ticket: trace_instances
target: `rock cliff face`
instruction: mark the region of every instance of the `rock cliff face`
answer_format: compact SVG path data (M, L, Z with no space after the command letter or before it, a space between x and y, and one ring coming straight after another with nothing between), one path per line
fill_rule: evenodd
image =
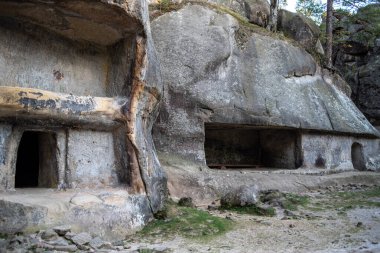
M229 15L217 13L206 8L195 5L190 5L178 11L161 16L152 22L152 33L161 63L161 69L164 85L164 100L161 106L161 111L154 129L155 142L160 151L178 154L194 161L205 162L204 144L205 134L205 125L212 123L248 125L271 128L286 128L325 131L333 133L374 136L378 134L347 96L332 85L332 77L322 76L321 71L311 56L302 49L293 46L289 43L266 36L253 33L241 50L235 40L239 23Z
M261 168L269 171L273 168L282 169L299 169L293 173L311 172L322 173L331 170L380 170L380 149L379 134L348 97L350 90L340 76L320 68L306 51L290 42L278 39L264 32L246 33L242 37L241 30L248 30L231 15L194 4L189 4L177 11L165 14L152 21L151 25L153 37L158 54L164 87L163 99L158 118L153 128L153 136L160 160L168 174L168 187L173 196L191 196L200 201L206 197L218 198L228 190L257 182L257 175L246 168ZM310 46L314 46L314 34L308 33L305 37ZM272 173L268 173L272 185L278 183ZM236 168L244 169L241 176Z
M55 204L59 205L58 195L49 197L58 199L50 205L36 201L38 194L33 195L27 207L18 206L20 210L35 208L37 214L31 218L27 212L21 211L15 216L11 212L14 205L7 202L9 197L6 193L0 197L2 217L8 217L0 222L0 232L18 231L31 226L47 223L63 222L79 224L84 228L88 226L105 233L110 229L121 233L144 224L161 208L166 197L166 179L155 153L151 132L153 123L157 115L162 86L158 63L151 37L147 2L138 0L110 1L0 1L0 190L15 190L21 194L24 187L63 189L70 191L69 197L64 199L63 205L71 207L63 211L64 215L50 216L54 211L48 209ZM99 193L97 206L68 204L83 189L91 189ZM105 197L101 189L108 188L122 188L114 197L117 201ZM103 213L104 221L94 223L89 212ZM38 152L29 160L34 164L22 163L34 149ZM11 225L18 219L24 221L15 226ZM32 174L28 165L37 168ZM116 210L119 216L111 214ZM34 194L38 189L31 189Z
M351 86L352 92L352 100L370 121L373 124L377 127L380 127L380 32L379 30L380 20L379 16L380 12L380 4L368 6L359 10L355 17L355 22L348 17L343 15L337 18L335 26L335 32L340 42L335 49L336 56L334 65Z

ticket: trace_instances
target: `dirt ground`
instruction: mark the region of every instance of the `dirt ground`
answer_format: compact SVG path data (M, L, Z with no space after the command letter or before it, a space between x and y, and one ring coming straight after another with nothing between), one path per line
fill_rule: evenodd
M130 251L137 250L141 252L178 252L318 252L322 253L337 252L380 252L380 188L374 186L351 185L330 187L298 195L307 198L307 203L293 207L298 210L290 211L276 206L277 215L273 217L266 217L221 210L207 211L212 215L231 220L233 224L232 229L221 235L206 239L198 238L186 238L186 236L176 235L175 230L171 236L161 236L156 233L152 236L138 236L129 241Z
M52 245L57 242L72 252L136 252L140 253L167 252L243 252L316 252L320 253L361 252L380 252L380 175L376 173L366 173L351 172L331 175L267 174L251 173L255 178L261 192L270 192L269 188L278 189L268 203L260 199L260 206L273 211L264 214L269 216L265 216L238 209L221 209L216 198L212 204L211 194L195 201L196 207L180 206L173 201L169 202L166 216L154 221L146 226L143 230L133 235L126 235L125 239L113 242L103 241L98 248L90 243L81 247L73 245L72 240L65 237L55 235L55 241L41 239L44 232L40 230L34 234L16 235L7 239L0 238L0 252L57 252ZM241 176L240 184L244 186L244 180L251 181L250 173L232 172L228 171L232 178L239 179L237 175ZM226 177L219 174L219 178L215 184L222 187ZM90 231L86 231L94 239L97 235ZM230 180L231 185L238 182ZM182 194L194 192L189 191ZM205 178L209 177L208 173Z

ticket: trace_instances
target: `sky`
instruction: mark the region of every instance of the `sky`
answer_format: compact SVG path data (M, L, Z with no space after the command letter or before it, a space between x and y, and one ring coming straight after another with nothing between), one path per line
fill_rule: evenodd
M288 5L284 8L286 9L293 12L296 12L296 4L297 0L287 0ZM326 0L322 0L322 3L326 3Z
M290 11L295 12L296 10L295 11L296 5L296 0L290 0L286 1L288 2L286 7L284 8Z

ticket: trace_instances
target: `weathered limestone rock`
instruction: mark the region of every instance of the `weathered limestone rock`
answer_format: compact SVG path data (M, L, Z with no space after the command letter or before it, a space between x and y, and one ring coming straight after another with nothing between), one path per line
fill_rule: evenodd
M216 3L216 4L225 6L238 13L242 16L247 18L251 23L264 27L267 27L270 11L270 6L268 1L264 0L232 0L234 1L228 0L211 0L210 2Z
M84 233L80 233L71 238L72 242L73 242L78 246L80 246L90 243L91 239L92 241L92 236L87 233L83 232Z
M151 39L147 1L134 0L112 1L95 0L43 1L32 0L28 1L0 1L0 111L0 190L15 190L21 194L23 187L49 188L79 192L83 189L94 189L121 188L126 194L118 194L119 202L108 199L104 203L100 196L96 196L99 201L91 201L87 198L70 202L70 208L66 208L71 198L64 201L65 215L50 215L55 197L50 204L39 198L30 206L25 204L25 197L10 203L6 192L1 198L5 220L1 220L0 232L14 232L48 222L52 225L61 224L80 224L84 229L89 228L107 233L107 229L117 231L114 235L121 234L122 227L127 231L143 225L161 208L166 197L166 177L156 156L151 133L153 123L157 115L162 86L156 53ZM39 165L33 175L22 169L22 155L32 150L39 150L31 156L37 157ZM38 211L38 219L23 211L26 207ZM5 213L18 206L20 219L12 221L18 215ZM96 219L97 214L104 219ZM116 211L120 215L111 215Z
M62 226L57 226L52 229L60 236L64 236L68 233L71 232L71 226L65 225L60 225Z
M306 17L299 13L295 13L285 10L279 10L278 17L279 15L278 22L278 29L284 32L286 36L292 38L298 42L306 49L309 51L315 51L323 54L323 49L320 44L319 38L320 30L318 26L316 25L314 21Z
M59 224L65 224L70 225L72 231L76 233L86 231L91 231L105 239L112 240L124 238L126 234L133 232L135 228L141 227L153 218L149 201L144 195L128 194L124 189L110 189L86 190L75 190L69 189L59 192L52 192L48 190L40 189L33 189L23 190L17 189L15 193L11 194L4 192L0 192L0 213L3 217L0 221L0 227L4 233L14 233L30 227L37 228L40 226L51 226L60 233L67 231L67 228L54 228ZM75 234L68 232L64 235L66 239L71 239ZM104 201L107 199L123 199L123 201L113 202L111 206L110 201ZM83 197L80 202L70 201L79 195ZM91 199L85 201L84 196L91 196Z
M379 153L378 132L366 119L347 96L349 90L340 79L321 69L306 51L287 42L270 37L257 34L250 36L242 48L238 46L235 38L240 24L231 15L219 13L204 7L194 4L183 7L178 11L166 14L155 19L151 24L153 37L158 53L164 85L164 99L160 109L160 113L153 129L155 143L161 161L171 174L169 188L176 196L189 196L200 199L206 194L223 196L227 188L237 188L252 181L237 182L228 177L233 169L261 168L294 169L317 171L322 170L363 170L362 161L366 162ZM220 174L227 178L218 183L213 178ZM220 170L211 171L206 165Z
M258 187L255 185L252 185L248 186L243 186L235 190L233 190L225 195L221 198L221 206L226 207L232 207L247 206L256 204L258 201Z
M322 72L322 76L325 82L331 85L333 85L346 95L348 97L350 97L352 93L351 87L348 84L341 76L336 73L330 73L332 72L326 69L323 69Z
M25 205L18 203L13 203L7 200L0 199L0 216L2 217L0 221L0 226L2 233L15 233L22 230L28 226L35 226L42 225L46 217L48 212L47 208L43 207L36 207L29 205Z
M255 24L262 27L266 27L268 23L270 11L270 5L268 1L264 0L206 0L202 1L194 0L168 0L164 1L154 0L148 0L149 4L157 5L161 4L165 9L165 3L183 4L192 3L210 4L217 7L217 8L222 7L227 8L234 12L238 14L244 19L245 19L251 23Z
M247 17L251 23L264 27L266 27L268 23L269 19L270 11L270 6L268 1L262 0L246 0L245 3L247 15Z
M153 35L161 62L161 70L165 87L165 100L161 107L161 111L154 130L156 145L161 152L171 152L193 160L204 162L204 122L238 124L249 124L259 126L286 127L378 136L377 132L346 96L335 87L326 83L321 76L320 70L310 55L303 50L282 41L255 34L247 42L243 51L238 48L234 39L237 23L231 16L217 13L204 7L193 5L184 8L177 12L162 16L153 21L152 26ZM210 20L216 20L211 27L209 24Z
M42 231L41 238L44 240L56 240L58 238L58 234L52 229L49 229L47 230L43 232Z
M94 195L90 194L85 194L81 193L76 195L70 200L70 202L71 204L79 206L83 206L94 205L103 203L103 201L98 197Z

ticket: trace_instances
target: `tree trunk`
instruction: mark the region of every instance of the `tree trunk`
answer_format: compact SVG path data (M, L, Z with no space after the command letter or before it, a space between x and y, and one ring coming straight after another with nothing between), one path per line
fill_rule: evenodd
M327 6L326 25L326 66L327 68L332 69L333 65L332 64L332 54L333 34L333 19L332 21L333 13L333 0L327 0Z
M277 18L278 14L279 0L271 0L270 9L269 23L268 24L267 29L273 32L276 32L277 30Z

